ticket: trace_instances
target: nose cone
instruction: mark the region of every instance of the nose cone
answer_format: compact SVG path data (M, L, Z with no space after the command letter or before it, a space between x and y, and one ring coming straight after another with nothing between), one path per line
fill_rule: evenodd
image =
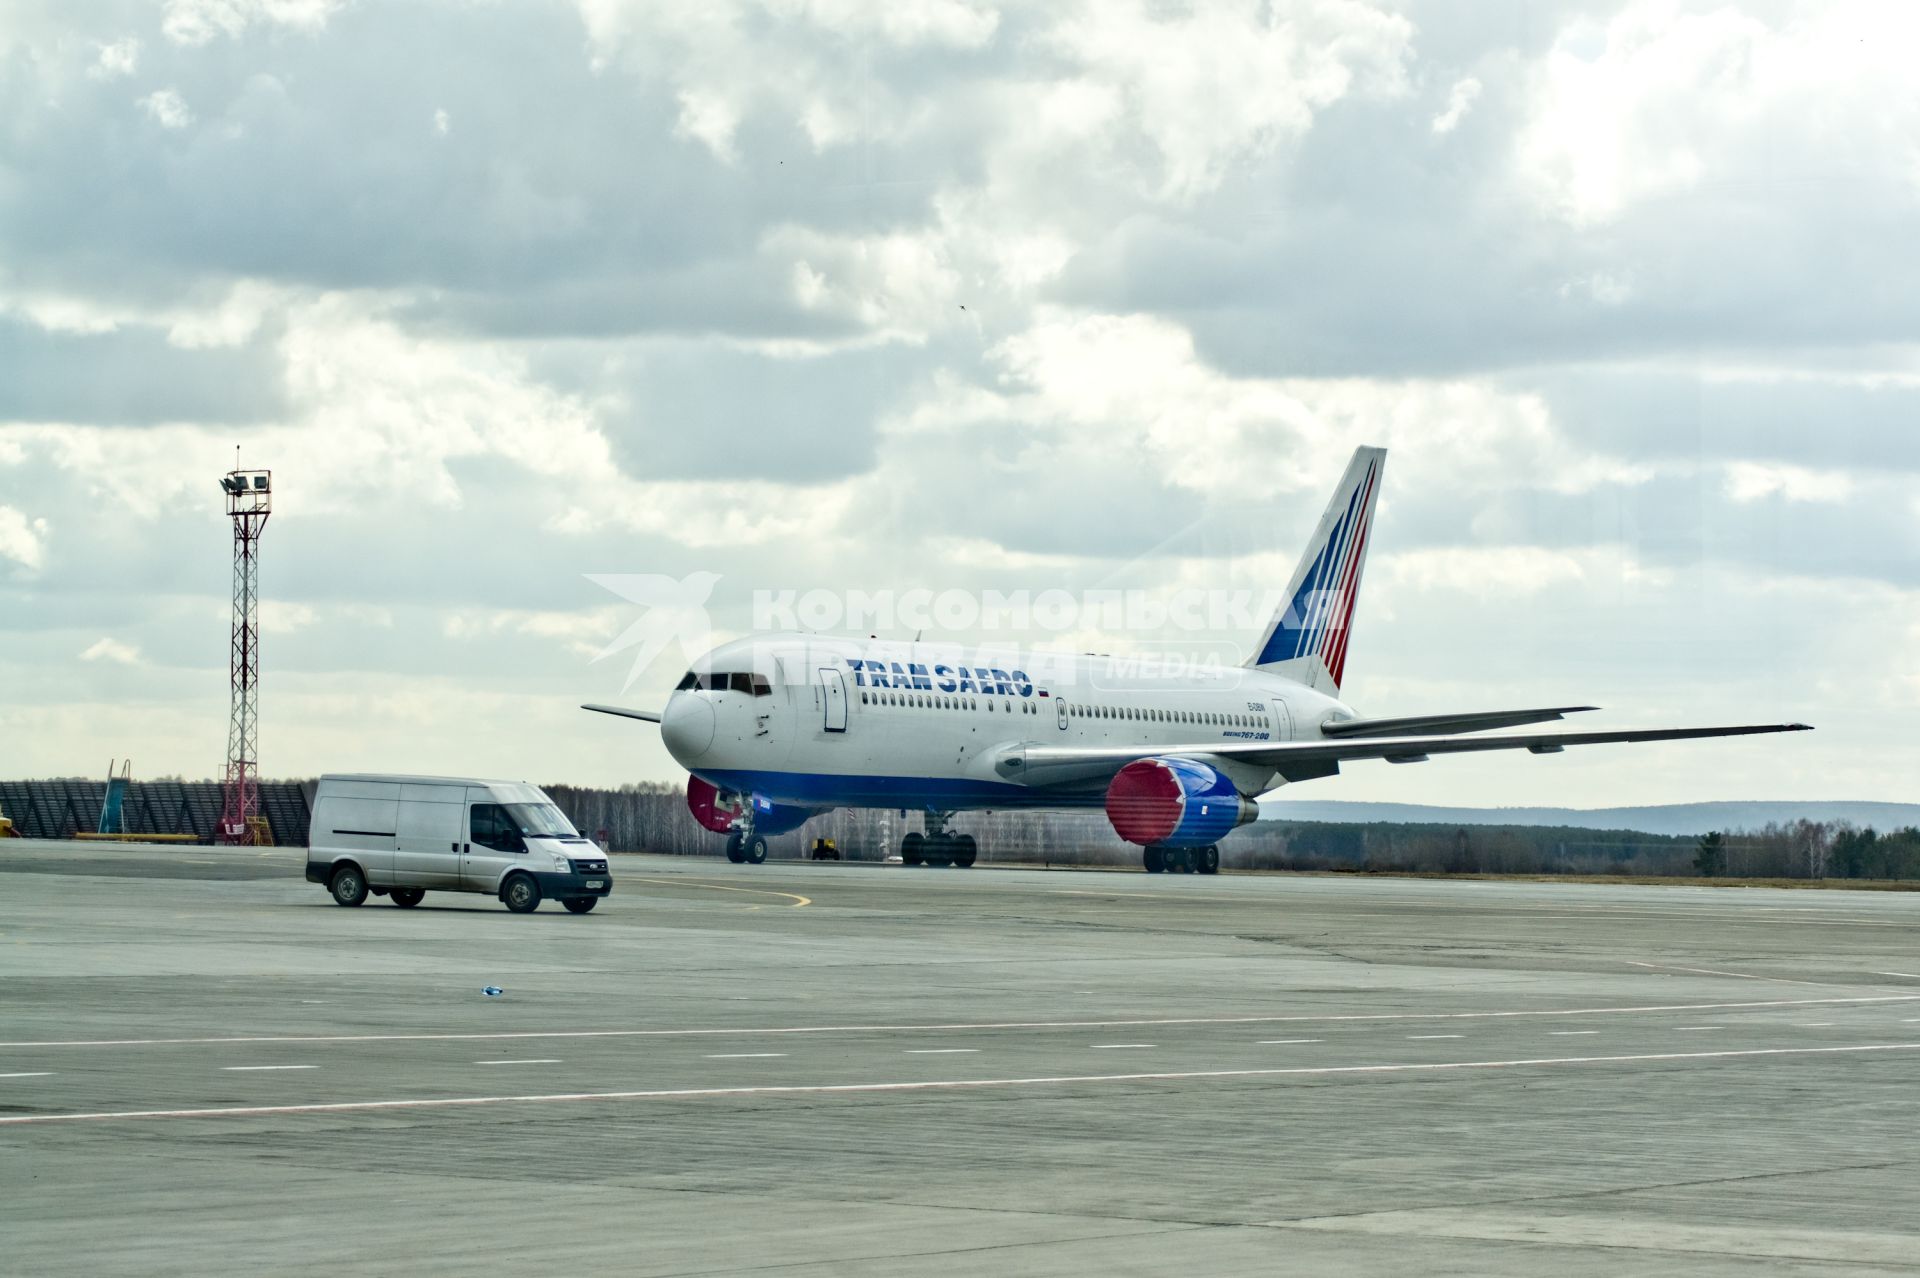
M697 695L677 694L671 698L662 718L661 731L664 744L677 761L684 765L704 755L712 744L715 728L714 711L709 701Z

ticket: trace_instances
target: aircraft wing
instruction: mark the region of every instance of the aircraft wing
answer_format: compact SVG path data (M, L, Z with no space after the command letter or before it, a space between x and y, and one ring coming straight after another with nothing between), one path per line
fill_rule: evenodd
M1136 745L1101 747L1033 746L1008 759L1004 775L1023 777L1027 784L1044 786L1056 781L1084 781L1103 772L1114 772L1136 759L1171 756L1211 757L1271 767L1290 782L1336 775L1342 762L1378 758L1395 763L1421 762L1436 754L1523 749L1535 754L1557 753L1568 746L1659 741L1811 730L1809 724L1787 724L1515 734L1486 737L1412 735L1341 740L1289 742L1213 742L1191 745Z
M659 723L661 719L660 713L599 704L583 704L580 708L601 713L650 722Z
M1474 732L1558 720L1568 714L1596 710L1596 706L1568 706L1547 708L1347 720L1327 723L1321 728L1325 736L1337 739Z

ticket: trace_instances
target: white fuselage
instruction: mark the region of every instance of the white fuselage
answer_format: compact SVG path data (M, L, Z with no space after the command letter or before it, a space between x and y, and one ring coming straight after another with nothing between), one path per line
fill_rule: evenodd
M818 808L845 806L945 810L998 807L1099 807L1110 769L1090 772L1086 784L1028 787L1010 762L1029 746L1160 746L1202 758L1208 743L1319 740L1323 723L1356 717L1343 702L1279 675L1242 667L1167 667L1151 659L774 633L725 644L700 661L669 700L661 718L664 743L682 767L718 787L784 804ZM1240 762L1217 762L1242 794L1255 795L1278 781L1270 767Z

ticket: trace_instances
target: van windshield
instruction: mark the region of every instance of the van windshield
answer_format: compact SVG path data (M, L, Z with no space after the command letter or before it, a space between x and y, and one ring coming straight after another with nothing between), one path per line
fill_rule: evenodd
M516 803L503 805L524 836L547 836L565 838L576 838L580 837L563 814L551 803Z

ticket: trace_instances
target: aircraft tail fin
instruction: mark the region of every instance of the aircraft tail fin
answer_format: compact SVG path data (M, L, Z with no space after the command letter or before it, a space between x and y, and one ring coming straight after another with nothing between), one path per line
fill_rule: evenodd
M1352 622L1387 450L1382 447L1359 447L1352 458L1294 572L1283 601L1247 665L1283 675L1322 692L1337 694L1342 683Z

